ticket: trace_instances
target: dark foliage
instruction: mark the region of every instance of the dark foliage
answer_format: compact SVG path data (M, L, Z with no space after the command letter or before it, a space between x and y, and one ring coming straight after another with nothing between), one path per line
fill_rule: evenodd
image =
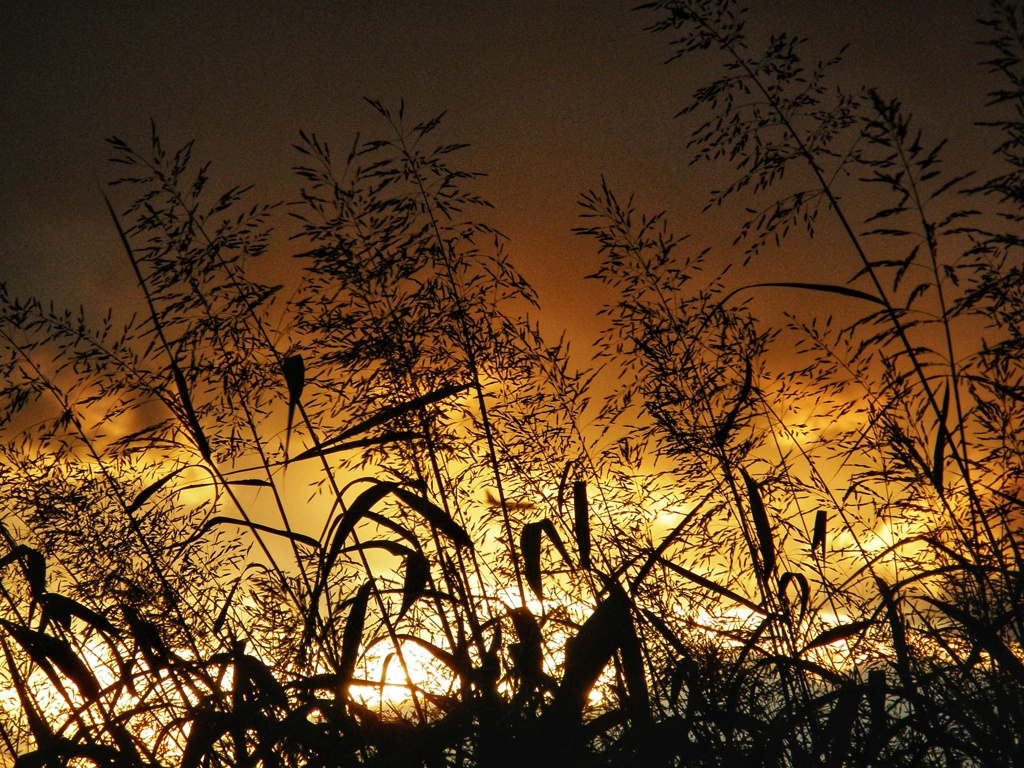
M579 233L597 246L595 279L614 289L594 370L574 370L565 342L548 343L531 317L537 297L506 255L503 237L480 220L487 207L457 163L459 144L439 143L440 119L410 124L404 112L371 102L387 133L338 157L320 136L300 133L297 199L284 206L250 205L246 188L211 195L207 165L195 167L191 144L169 154L154 131L146 152L112 139L121 206L110 211L139 282L146 311L126 321L58 310L0 292L0 489L1 751L14 765L344 766L926 766L1023 764L1024 710L1021 519L1024 281L1021 260L1024 10L997 0L984 24L994 77L991 125L1007 170L989 181L946 168L945 146L914 126L898 101L871 90L843 91L830 83L840 58L808 65L797 37L750 38L741 9L727 0L668 0L643 4L653 30L670 35L674 57L719 56L722 76L698 90L680 116L696 120L688 157L713 164L726 184L708 192L707 205L743 201L735 245L749 261L833 221L853 259L839 281L742 283L711 249L674 234L663 214L647 215L604 183L582 196ZM251 279L281 213L294 217L299 286L292 295ZM751 295L786 296L786 321L774 326L755 316ZM853 308L850 323L811 311L821 297Z

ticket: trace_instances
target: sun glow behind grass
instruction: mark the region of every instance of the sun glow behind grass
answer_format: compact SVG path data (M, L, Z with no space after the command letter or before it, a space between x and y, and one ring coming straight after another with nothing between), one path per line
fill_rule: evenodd
M417 721L419 715L410 690L415 689L421 707L443 712L441 703L458 700L459 680L451 668L415 641L404 641L397 650L384 635L363 646L349 691L356 703L382 714ZM847 526L830 540L828 557L833 578L844 579L871 558L881 556L863 582L873 573L891 581L911 570L929 570L925 544L914 537L935 527L934 523L921 514L916 519ZM525 606L542 622L544 672L556 681L562 675L566 644L594 611L595 603L576 600L565 577L572 571L547 545L543 559L546 600L540 601L528 588ZM667 485L663 497L650 495L666 478L638 472L625 497L643 501L629 503L621 514L615 506L596 500L593 509L595 519L619 520L632 516L642 521L654 546L696 509L694 504L680 504L676 491ZM710 611L705 600L677 608L675 618L697 643L720 643L740 652L764 616L726 601ZM188 740L188 730L170 727L176 693L160 683L149 688L145 699L123 693L108 705L112 711L150 708L156 720L135 732L155 753L174 758ZM801 652L805 659L841 674L860 673L892 658L878 632L867 631ZM216 492L210 473L195 466L180 473L168 498L187 508L229 511L235 502ZM321 476L315 461L310 461L273 471L289 508L308 496L307 488ZM82 702L71 698L71 707L37 669L31 682L48 721L67 721ZM236 496L253 519L272 526L279 515L266 488L238 486ZM523 605L516 589L485 581L477 599L490 605L489 615L501 622L501 615ZM618 684L614 664L608 664L588 694L588 718L616 702ZM401 585L403 560L387 553L373 552L368 559L372 572L384 583ZM757 594L754 581L732 582L725 560L710 558L700 575L752 595ZM808 617L807 637L855 622L854 615L820 610ZM535 497L519 494L515 503L522 512L534 515L555 507L559 491L551 486ZM302 529L315 537L326 529L327 502L309 510ZM101 681L106 681L112 668L102 645L84 650ZM356 527L363 542L390 535L386 528L365 521ZM143 488L178 470L158 462L144 475ZM500 558L503 546L495 537L477 553L487 560ZM268 538L273 554L286 562L289 550L286 539L272 536ZM498 689L503 696L514 696L515 686L507 666ZM443 634L436 630L418 637L443 649ZM244 602L232 621L243 624L255 607ZM228 667L220 679L221 695L230 690L232 672ZM476 503L480 514L497 504L492 495ZM8 689L3 697L16 716L19 704ZM806 552L795 551L786 556L809 563ZM355 487L346 499L349 504L360 488ZM360 568L354 557L344 567ZM154 456L140 453L139 460L152 461ZM400 650L409 678L396 656ZM145 681L146 669L140 668L137 675ZM185 709L198 703L193 701L180 705ZM820 597L810 594L813 605Z

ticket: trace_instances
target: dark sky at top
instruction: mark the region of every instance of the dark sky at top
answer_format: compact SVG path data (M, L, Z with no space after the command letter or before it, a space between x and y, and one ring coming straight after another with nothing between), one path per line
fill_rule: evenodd
M574 235L577 195L598 183L602 174L622 193L635 192L645 209L667 208L681 229L713 240L714 219L698 216L710 170L687 164L687 124L673 118L697 82L709 75L698 58L667 66L666 38L642 31L651 18L630 10L632 2L560 0L261 0L257 2L88 2L4 0L0 9L0 276L16 294L30 293L67 303L120 304L134 288L99 192L99 182L111 178L104 138L115 134L142 146L153 117L169 147L195 137L198 157L210 160L217 187L255 182L257 198L289 197L299 185L289 171L297 157L290 148L300 129L313 130L338 146L348 146L355 132L383 129L361 98L372 97L393 105L404 97L409 113L421 120L448 109L443 137L472 144L462 163L488 174L477 189L497 206L487 219L510 237L510 248L521 268L540 289L554 330L594 313L596 294L579 280L595 266L592 246ZM813 55L833 53L844 42L851 43L842 71L848 83L872 84L901 97L925 128L950 138L954 156L975 165L991 155L991 142L973 126L990 87L977 64L985 53L973 43L984 34L974 21L987 7L977 0L751 0L757 29L794 32L811 37Z

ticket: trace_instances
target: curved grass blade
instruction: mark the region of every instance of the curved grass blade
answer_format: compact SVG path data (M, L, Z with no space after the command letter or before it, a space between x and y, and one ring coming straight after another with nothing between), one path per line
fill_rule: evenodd
M541 570L540 566L541 544L542 531L539 522L532 522L523 526L520 541L520 548L523 559L524 574L527 582L539 600L543 600Z
M809 584L807 579L802 573L787 571L781 577L779 583L779 598L781 603L785 605L789 605L788 588L792 582L798 586L800 610L797 619L798 624L806 614L809 598Z
M618 584L611 583L608 597L600 603L575 636L567 642L562 680L552 705L552 711L559 717L578 721L591 691L601 673L617 650L622 650L623 670L631 703L635 716L647 708L648 697L639 644L632 619L629 599Z
M25 680L21 675L20 668L15 661L14 656L5 638L0 637L0 641L7 664L7 670L20 703L20 713L24 715L33 738L38 746L42 749L47 748L53 741L55 736L47 720L40 711L35 699L30 692Z
M299 405L304 388L305 380L305 368L303 358L299 353L284 358L282 362L282 373L285 379L289 394L285 443L285 457L287 457L293 423L295 409Z
M375 437L354 440L337 443L325 448L323 443L308 449L288 460L288 464L316 457L329 455L338 452L399 442L407 442L421 437L420 433L409 431L391 431Z
M744 290L765 287L776 287L791 288L832 294L855 298L881 305L886 306L883 300L875 296L859 290L840 285L800 282L765 282L744 286L735 290L726 296L722 304L734 295Z
M395 639L413 643L427 651L463 680L470 680L473 676L472 666L468 658L460 659L459 654L453 654L420 637L407 634L396 634Z
M411 549L406 557L406 567L404 581L402 589L403 598L398 617L399 621L407 611L418 599L424 595L429 581L430 573L430 565L424 554Z
M101 690L98 682L90 669L64 640L0 619L0 625L25 651L35 664L41 668L59 690L63 687L56 669L73 682L83 696L90 701L99 697Z
M187 467L183 466L173 471L167 475L159 479L142 490L125 510L126 514L131 515L137 511L157 492Z
M371 510L364 513L362 517L367 520L372 522L379 526L395 533L408 542L417 551L421 550L420 540L409 529L385 516Z
M344 513L337 527L332 544L327 556L328 560L323 570L329 571L333 565L333 560L340 551L348 537L353 532L358 521L368 514L371 508L375 505L396 487L395 484L372 481L372 484L357 497Z
M471 382L457 385L447 385L403 403L383 409L364 421L345 429L339 434L321 444L321 448L343 441L406 414L461 393L473 386Z
M347 694L347 690L352 678L354 670L359 654L365 622L367 604L373 585L372 577L360 587L352 601L343 633L341 655L337 669L342 690Z
M872 620L860 620L829 628L819 633L800 653L803 653L814 648L825 646L854 636L859 634L874 623Z
M731 590L660 556L657 561L662 565L698 585L730 599L756 613L763 616L769 616L765 609Z
M272 482L267 480L256 478L248 478L244 479L230 480L225 481L227 485L234 486L259 487L272 487Z
M565 498L565 493L566 485L571 468L575 462L573 461L567 461L561 474L558 486L556 507L560 512L564 506Z
M751 477L744 468L740 467L739 470L745 482L751 514L758 539L764 578L766 584L775 569L775 546L771 527L758 485Z
M575 533L581 568L586 570L591 568L591 542L586 481L575 481L573 487Z
M818 551L820 548L820 556L823 561L826 555L827 511L823 508L819 508L816 513L812 538L811 547L812 556L819 557Z
M22 569L34 600L39 601L46 592L46 561L44 556L37 550L22 544L14 547L4 556L0 560L0 570L15 561L21 560Z
M38 629L42 633L51 620L66 629L71 629L71 618L77 618L111 638L120 638L120 631L105 617L77 601L64 595L53 592L47 592L41 596L40 603L43 609Z
M541 529L547 536L556 550L568 566L572 568L572 562L569 554L552 520L547 517L540 521Z
M950 399L950 388L947 382L944 394L937 426L930 477L932 483L941 498L945 495L943 484L945 463L945 451L949 437L947 421Z
M177 388L188 426L202 458L209 463L212 461L212 452L204 432L200 424L192 402L184 376L179 366L175 363L171 367L174 380Z
M472 549L472 542L468 534L459 524L454 521L448 513L429 500L398 485L394 485L391 489L396 496L413 509L422 515L427 522L436 528L455 543L459 547L467 547Z
M563 675L551 710L566 718L576 721L580 717L590 692L601 673L610 660L619 644L616 627L620 620L616 603L606 599L596 609L580 628L576 635L567 642Z
M358 521L370 513L370 508L377 503L392 490L394 484L373 481L368 489L362 492L346 510L339 520L329 547L323 555L311 593L303 636L303 644L308 643L312 638L319 612L319 603L326 587L328 577L338 557L344 549L344 543L354 530Z
M277 528L263 524L224 516L216 516L206 521L197 533L184 542L174 546L185 546L198 540L214 526L224 524L232 524L290 539L295 542L303 544L315 550L320 548L320 542L309 536L295 532Z
M565 562L571 566L569 555L552 521L548 517L543 520L524 524L519 542L524 564L524 573L528 583L538 599L543 599L542 592L542 582L540 564L542 534L546 534Z

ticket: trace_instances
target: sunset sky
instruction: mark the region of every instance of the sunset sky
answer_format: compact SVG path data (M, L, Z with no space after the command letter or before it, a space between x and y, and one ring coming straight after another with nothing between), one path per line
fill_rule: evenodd
M210 159L216 188L255 182L259 201L293 196L299 184L288 171L297 159L290 146L301 129L316 132L339 147L347 147L358 130L369 136L382 127L362 98L373 97L393 106L404 98L409 114L422 120L447 109L443 138L473 144L463 157L465 167L488 173L477 189L496 205L487 220L510 237L509 251L539 289L552 331L592 315L600 297L579 279L595 267L592 244L571 234L579 193L599 183L602 173L621 194L634 192L645 210L668 209L680 232L691 231L701 244L728 244L733 237L717 219L700 216L710 169L689 165L685 147L690 124L673 118L697 84L714 73L706 59L692 58L668 66L666 37L643 31L652 17L631 10L631 2L550 0L413 2L409 0L227 3L15 2L0 5L0 275L14 294L33 294L67 304L120 305L133 282L100 196L100 183L112 177L104 139L114 134L142 147L153 117L169 148L196 138L198 159ZM984 35L973 19L985 13L986 3L973 0L754 0L756 29L793 32L810 37L812 55L827 55L850 42L842 72L847 84L866 83L898 95L933 136L949 136L952 156L975 165L991 155L991 138L973 126L990 86L978 64L986 53L973 43Z

